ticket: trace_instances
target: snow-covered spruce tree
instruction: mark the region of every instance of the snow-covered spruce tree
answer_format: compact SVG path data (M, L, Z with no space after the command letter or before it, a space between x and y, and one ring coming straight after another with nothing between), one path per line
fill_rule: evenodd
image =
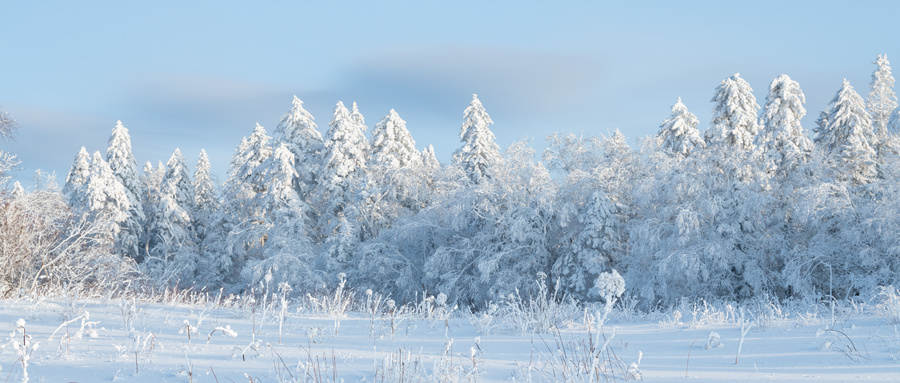
M782 75L774 79L770 85L763 116L762 115L763 132L759 138L764 149L769 171L784 175L788 174L809 160L814 146L801 126L801 120L807 112L804 107L805 97L797 82L786 75Z
M587 300L593 298L588 295L594 280L602 273L609 270L614 257L621 256L622 250L621 232L622 226L618 215L620 207L613 203L602 189L598 189L593 192L577 217L577 222L581 228L568 249L564 250L561 257L557 258L552 268L552 277L561 279L561 286L565 292L581 300Z
M211 215L217 210L219 203L215 184L211 177L211 165L207 154L204 149L201 149L195 170L193 180L194 203L192 207L191 214L194 226L194 231L197 237L198 243L202 243L206 236Z
M877 176L876 163L876 153L870 143L875 139L870 117L866 109L862 97L857 94L849 82L845 79L840 89L830 103L826 124L816 129L815 142L819 145L836 168L838 178L848 179L857 183L868 183Z
M740 77L739 73L727 79L723 80L715 90L715 94L711 101L714 105L712 120L709 128L704 135L708 145L724 144L731 147L748 151L754 149L754 140L759 131L757 112L760 108L753 95L753 91L748 82Z
M661 148L670 152L677 157L682 158L687 156L697 147L703 148L706 144L701 137L697 127L699 123L695 115L688 110L679 97L676 102L672 107L670 116L660 125L660 129L657 136L661 141Z
M357 216L356 207L360 205L356 199L366 180L366 172L369 155L367 149L369 144L361 127L354 120L342 102L338 102L334 110L324 144L324 157L320 181L316 195L316 203L320 213L319 227L322 232L319 239L327 238L336 232L341 217L354 220Z
M191 210L194 204L194 190L184 158L177 148L166 163L164 176L161 182L159 197L150 219L149 238L149 254L141 268L161 287L174 283L189 287L193 282L198 270L198 249L191 216Z
M66 197L67 201L74 211L84 212L89 210L85 192L83 187L90 175L90 167L91 157L83 145L77 154L71 167L67 175L65 185L62 192Z
M495 137L489 126L494 123L475 94L469 105L464 112L463 122L460 132L460 137L463 144L453 155L454 164L462 167L472 182L478 183L487 178L491 178L492 168L501 163L503 159L500 153L500 148L495 142Z
M258 226L262 224L262 214L253 203L257 194L267 191L268 186L260 173L260 167L272 154L269 137L263 127L257 124L249 137L244 137L236 148L230 164L228 175L223 187L222 203L210 219L206 239L203 244L202 257L209 270L207 277L214 283L224 283L236 291L244 286L240 274L246 260L250 257L260 258L257 254L265 240Z
M107 161L113 173L125 188L129 203L126 220L120 224L120 230L116 240L116 246L118 253L140 260L140 240L143 233L143 226L145 219L141 195L143 187L140 180L136 161L132 153L131 141L130 136L121 121L117 121L109 139L107 151Z
M421 154L423 167L429 172L433 172L440 168L440 163L437 159L434 149L433 145L429 145L424 148Z
M891 72L891 67L886 55L879 55L874 63L877 66L873 73L866 106L871 116L872 125L875 137L874 142L870 143L877 152L881 151L883 146L892 138L888 128L888 125L892 112L898 107L897 98L893 90L895 80Z
M376 164L390 170L398 169L415 164L420 160L417 150L415 146L415 142L406 127L406 122L398 115L394 109L391 109L386 116L381 119L375 126L372 133L371 151L372 161Z
M376 125L372 133L372 150L370 178L375 180L383 194L381 201L382 210L388 220L392 220L401 214L403 210L414 212L422 208L426 202L425 181L427 171L423 169L422 156L415 147L415 142L406 127L405 122L392 108L389 113Z
M90 173L83 186L84 200L93 219L98 220L108 221L112 224L104 236L104 240L112 246L119 231L119 225L127 219L127 213L130 207L126 191L124 187L113 174L109 166L103 158L101 152L94 152L90 166Z
M280 143L269 158L260 165L258 173L268 186L266 190L255 195L253 204L260 213L260 224L254 227L264 239L259 257L252 257L247 260L242 272L245 281L255 285L271 275L271 283L289 283L292 287L310 291L322 282L315 272L315 265L311 243L308 238L304 221L304 212L308 207L294 189L296 174L293 154L285 143Z
M300 196L306 203L310 203L312 194L318 183L318 171L321 165L323 145L323 140L312 115L302 107L302 101L294 95L290 111L284 115L273 133L273 140L275 144L284 143L293 154L295 159L295 170L297 174L295 181L295 188Z

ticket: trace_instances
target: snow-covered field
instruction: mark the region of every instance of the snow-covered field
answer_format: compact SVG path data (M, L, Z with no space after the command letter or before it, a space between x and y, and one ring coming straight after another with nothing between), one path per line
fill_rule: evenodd
M760 305L743 311L730 306L684 305L666 313L638 314L616 310L601 330L590 308L558 330L534 334L519 330L529 325L525 311L516 319L502 308L489 314L471 314L450 310L429 300L415 307L397 308L373 295L357 297L352 307L347 297L283 302L276 296L265 302L208 298L187 303L142 301L138 299L97 299L69 298L4 300L0 306L0 324L6 332L0 350L0 378L12 382L24 381L22 355L27 355L27 378L32 382L267 382L564 381L621 381L638 377L646 381L896 381L900 376L900 331L885 306L842 304L813 306L810 310L790 312L781 307ZM573 306L549 306L548 317L573 314Z

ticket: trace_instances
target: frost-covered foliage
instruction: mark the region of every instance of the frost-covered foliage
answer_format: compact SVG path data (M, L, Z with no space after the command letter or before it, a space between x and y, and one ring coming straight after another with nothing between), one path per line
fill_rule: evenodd
M893 90L895 80L892 74L890 64L886 55L879 55L874 63L877 67L872 74L872 78L866 106L871 116L874 134L876 138L874 145L877 150L880 150L882 145L889 139L891 135L888 129L888 124L892 113L898 106L896 94Z
M140 197L148 222L140 247L139 269L160 286L223 288L229 293L241 293L261 286L288 283L300 295L338 282L349 288L373 290L404 303L443 293L450 305L497 311L497 303L536 302L548 296L556 302L612 302L621 295L645 310L676 304L683 299L745 300L868 296L876 295L879 286L900 285L900 252L896 244L900 235L900 156L887 145L878 146L872 120L861 97L846 83L816 121L816 145L811 144L801 121L805 114L805 96L798 83L783 74L771 82L762 115L747 82L735 75L716 87L711 124L705 142L699 139L697 118L677 101L656 137L645 137L634 150L619 130L609 136L550 134L540 163L530 142L521 140L500 151L489 128L492 122L476 96L465 111L460 146L449 165L441 165L432 145L419 152L401 117L392 110L372 128L370 145L362 113L338 102L324 141L298 98L270 139L260 125L237 146L220 196L211 178L208 158L201 153L192 183L179 153L165 165L147 165L139 176ZM128 206L126 186L83 149L67 177L65 202L97 230L89 250L110 249ZM33 192L0 184L2 198L21 200ZM120 131L116 146L125 146Z
M840 90L836 94L830 103L826 123L816 130L815 142L820 145L838 174L840 178L848 179L858 183L868 183L877 175L876 168L876 153L871 144L876 138L872 129L872 123L862 98L845 79Z
M324 156L320 180L316 194L316 204L321 212L319 226L323 236L327 237L336 232L340 220L344 218L353 219L356 213L354 209L358 192L365 186L367 165L369 160L368 141L364 134L364 125L360 125L361 116L358 112L351 115L342 102L338 102L334 110L327 134L324 146Z
M201 150L194 173L193 184L194 202L191 213L193 220L194 230L197 236L198 242L202 242L206 236L208 229L209 220L218 207L219 202L216 185L211 176L211 165L207 154L205 150Z
M65 288L74 291L86 290L111 292L121 290L138 277L132 260L115 255L109 234L119 226L107 216L94 216L75 213L70 209L66 198L52 179L41 179L36 186L13 197L0 190L0 263L0 296L6 297L41 291L51 291Z
M475 94L473 94L473 99L464 112L463 123L459 134L463 144L454 154L453 159L455 164L461 167L472 182L479 183L484 179L493 177L493 168L502 162L499 146L495 142L495 136L488 127L494 123Z
M750 150L754 148L754 140L759 131L757 112L760 108L756 101L753 91L748 82L740 77L739 73L723 81L716 89L712 101L714 106L711 124L705 135L708 145L724 144L737 149Z
M657 135L662 142L660 145L662 149L667 150L677 156L684 157L688 156L695 148L701 148L705 147L705 143L701 137L697 127L699 122L694 114L688 111L679 97L673 106L670 116L660 125L660 129Z
M191 211L194 205L194 190L184 158L179 149L176 149L166 164L165 171L160 187L159 195L149 217L147 258L143 263L145 272L163 286L173 283L192 284L198 269L198 246Z
M294 156L296 174L294 187L299 195L307 204L311 203L311 196L319 181L319 176L318 172L322 162L323 140L312 115L303 108L301 100L294 95L291 110L283 116L274 132L273 138L276 143L284 143Z
M785 175L791 172L810 159L813 148L812 142L808 137L801 124L801 120L807 112L804 107L805 97L797 82L786 75L782 75L773 80L770 86L762 119L763 130L760 140L768 162L767 166L769 171Z
M83 210L89 208L85 199L84 186L90 175L90 166L91 158L85 147L82 146L75 158L72 166L67 174L65 185L62 192L66 197L71 206L78 210Z
M109 139L107 151L107 161L112 172L125 189L129 205L126 215L126 219L120 223L120 229L116 239L116 248L119 253L136 259L140 257L140 240L143 233L143 226L145 218L141 195L143 187L141 184L136 161L132 153L131 138L121 121L117 121Z

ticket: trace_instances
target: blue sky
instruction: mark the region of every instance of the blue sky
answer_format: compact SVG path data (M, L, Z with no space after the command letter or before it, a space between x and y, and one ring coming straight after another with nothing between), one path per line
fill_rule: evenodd
M165 160L179 146L192 164L202 147L209 153L216 173L223 177L235 146L258 122L272 132L296 93L325 133L335 102L357 102L370 128L393 107L405 119L420 148L432 143L443 163L458 146L462 111L476 92L495 122L493 128L501 147L528 136L539 151L544 148L544 137L553 132L601 135L620 129L632 140L655 132L678 96L698 116L703 130L709 123L713 88L736 71L749 81L762 105L770 81L784 72L799 82L807 97L807 130L846 78L865 96L878 53L899 61L898 2L798 2L764 1L557 2L419 1L412 2L212 1L5 1L1 6L0 104L21 123L17 141L0 145L1 149L19 154L24 168L14 176L28 184L34 168L56 171L61 183L80 146L104 152L110 131L119 119L129 128L137 162Z

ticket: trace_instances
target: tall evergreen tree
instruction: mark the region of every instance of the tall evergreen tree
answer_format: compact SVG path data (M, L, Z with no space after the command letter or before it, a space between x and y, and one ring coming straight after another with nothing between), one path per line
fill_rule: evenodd
M266 185L256 172L258 166L272 155L271 139L267 134L265 128L257 123L251 135L242 139L233 156L228 177L225 184L226 199L230 199L232 203L245 203L254 197L256 193L265 191Z
M67 175L65 185L63 189L63 193L73 210L80 211L89 210L84 192L83 187L90 175L90 170L91 157L83 145L77 154L71 167Z
M826 155L840 163L841 175L859 183L865 183L870 181L876 176L875 151L870 143L874 138L871 120L862 98L845 78L841 88L831 101L826 126L816 129L815 142L821 146Z
M322 170L322 176L317 195L317 200L321 210L321 226L325 237L330 236L337 227L340 217L352 215L353 203L362 184L365 180L368 158L368 142L360 126L353 118L342 102L338 102L334 110L324 145L324 160Z
M295 188L302 199L309 204L311 195L318 182L318 171L321 165L323 145L323 140L312 115L302 107L303 102L294 95L291 110L283 116L273 135L275 143L285 143L290 151L294 154L297 177L295 179Z
M194 203L191 211L194 224L194 230L200 243L205 238L211 215L213 214L218 207L218 198L215 185L211 177L211 165L207 153L202 148L198 158L193 180Z
M668 151L681 158L686 157L697 147L704 147L705 143L701 137L697 127L699 123L695 115L688 110L679 97L673 106L670 116L660 125L660 129L657 135L661 141L661 148Z
M491 169L503 161L499 147L495 142L495 137L489 127L493 122L477 96L473 94L473 99L465 110L460 135L463 146L455 152L453 158L454 162L462 168L472 182L479 183L484 179L491 178Z
M139 176L136 161L133 155L130 136L121 121L117 121L109 139L107 151L107 160L114 175L125 188L130 207L127 213L127 219L120 224L120 230L117 240L117 249L120 254L124 254L134 258L139 258L140 238L143 232L143 225L145 218L141 195L142 187Z
M113 246L119 232L119 225L127 219L127 213L130 208L126 191L124 187L113 174L108 164L103 158L100 152L94 152L90 167L90 173L83 187L86 198L86 205L95 218L109 221L115 224L107 231L106 239Z
M891 67L886 55L879 55L874 63L877 66L873 73L866 105L871 116L872 124L875 137L874 147L878 152L883 144L887 142L890 135L888 125L892 112L898 107L897 98L893 90L895 80L891 72Z
M184 158L179 149L176 149L167 162L165 168L165 173L161 182L159 197L151 217L150 236L150 262L145 266L147 271L157 281L167 283L173 280L188 284L192 283L197 272L198 258L198 247L191 216L191 210L194 204L194 192Z
M430 172L433 172L440 168L440 164L436 157L433 145L428 145L421 153L423 166Z
M415 146L415 142L406 126L406 122L397 114L395 110L391 109L387 115L375 125L372 134L371 150L373 163L392 170L399 169L420 162L420 156Z
M769 164L774 171L784 174L794 169L801 164L807 162L813 149L813 145L801 126L801 119L807 114L804 106L805 96L801 90L798 83L786 75L782 75L773 80L770 86L762 119L763 131L761 138Z
M581 228L579 233L574 237L570 247L553 265L553 276L562 280L563 286L567 292L573 294L581 299L587 299L589 290L593 287L593 281L603 272L609 271L614 257L621 252L621 226L618 215L619 207L609 199L606 193L599 189L594 191L577 217L577 221Z
M759 131L757 112L760 108L756 101L749 83L740 77L738 73L720 83L712 100L714 104L713 115L710 127L705 134L706 141L709 145L722 144L744 150L752 150L754 146L754 140Z

